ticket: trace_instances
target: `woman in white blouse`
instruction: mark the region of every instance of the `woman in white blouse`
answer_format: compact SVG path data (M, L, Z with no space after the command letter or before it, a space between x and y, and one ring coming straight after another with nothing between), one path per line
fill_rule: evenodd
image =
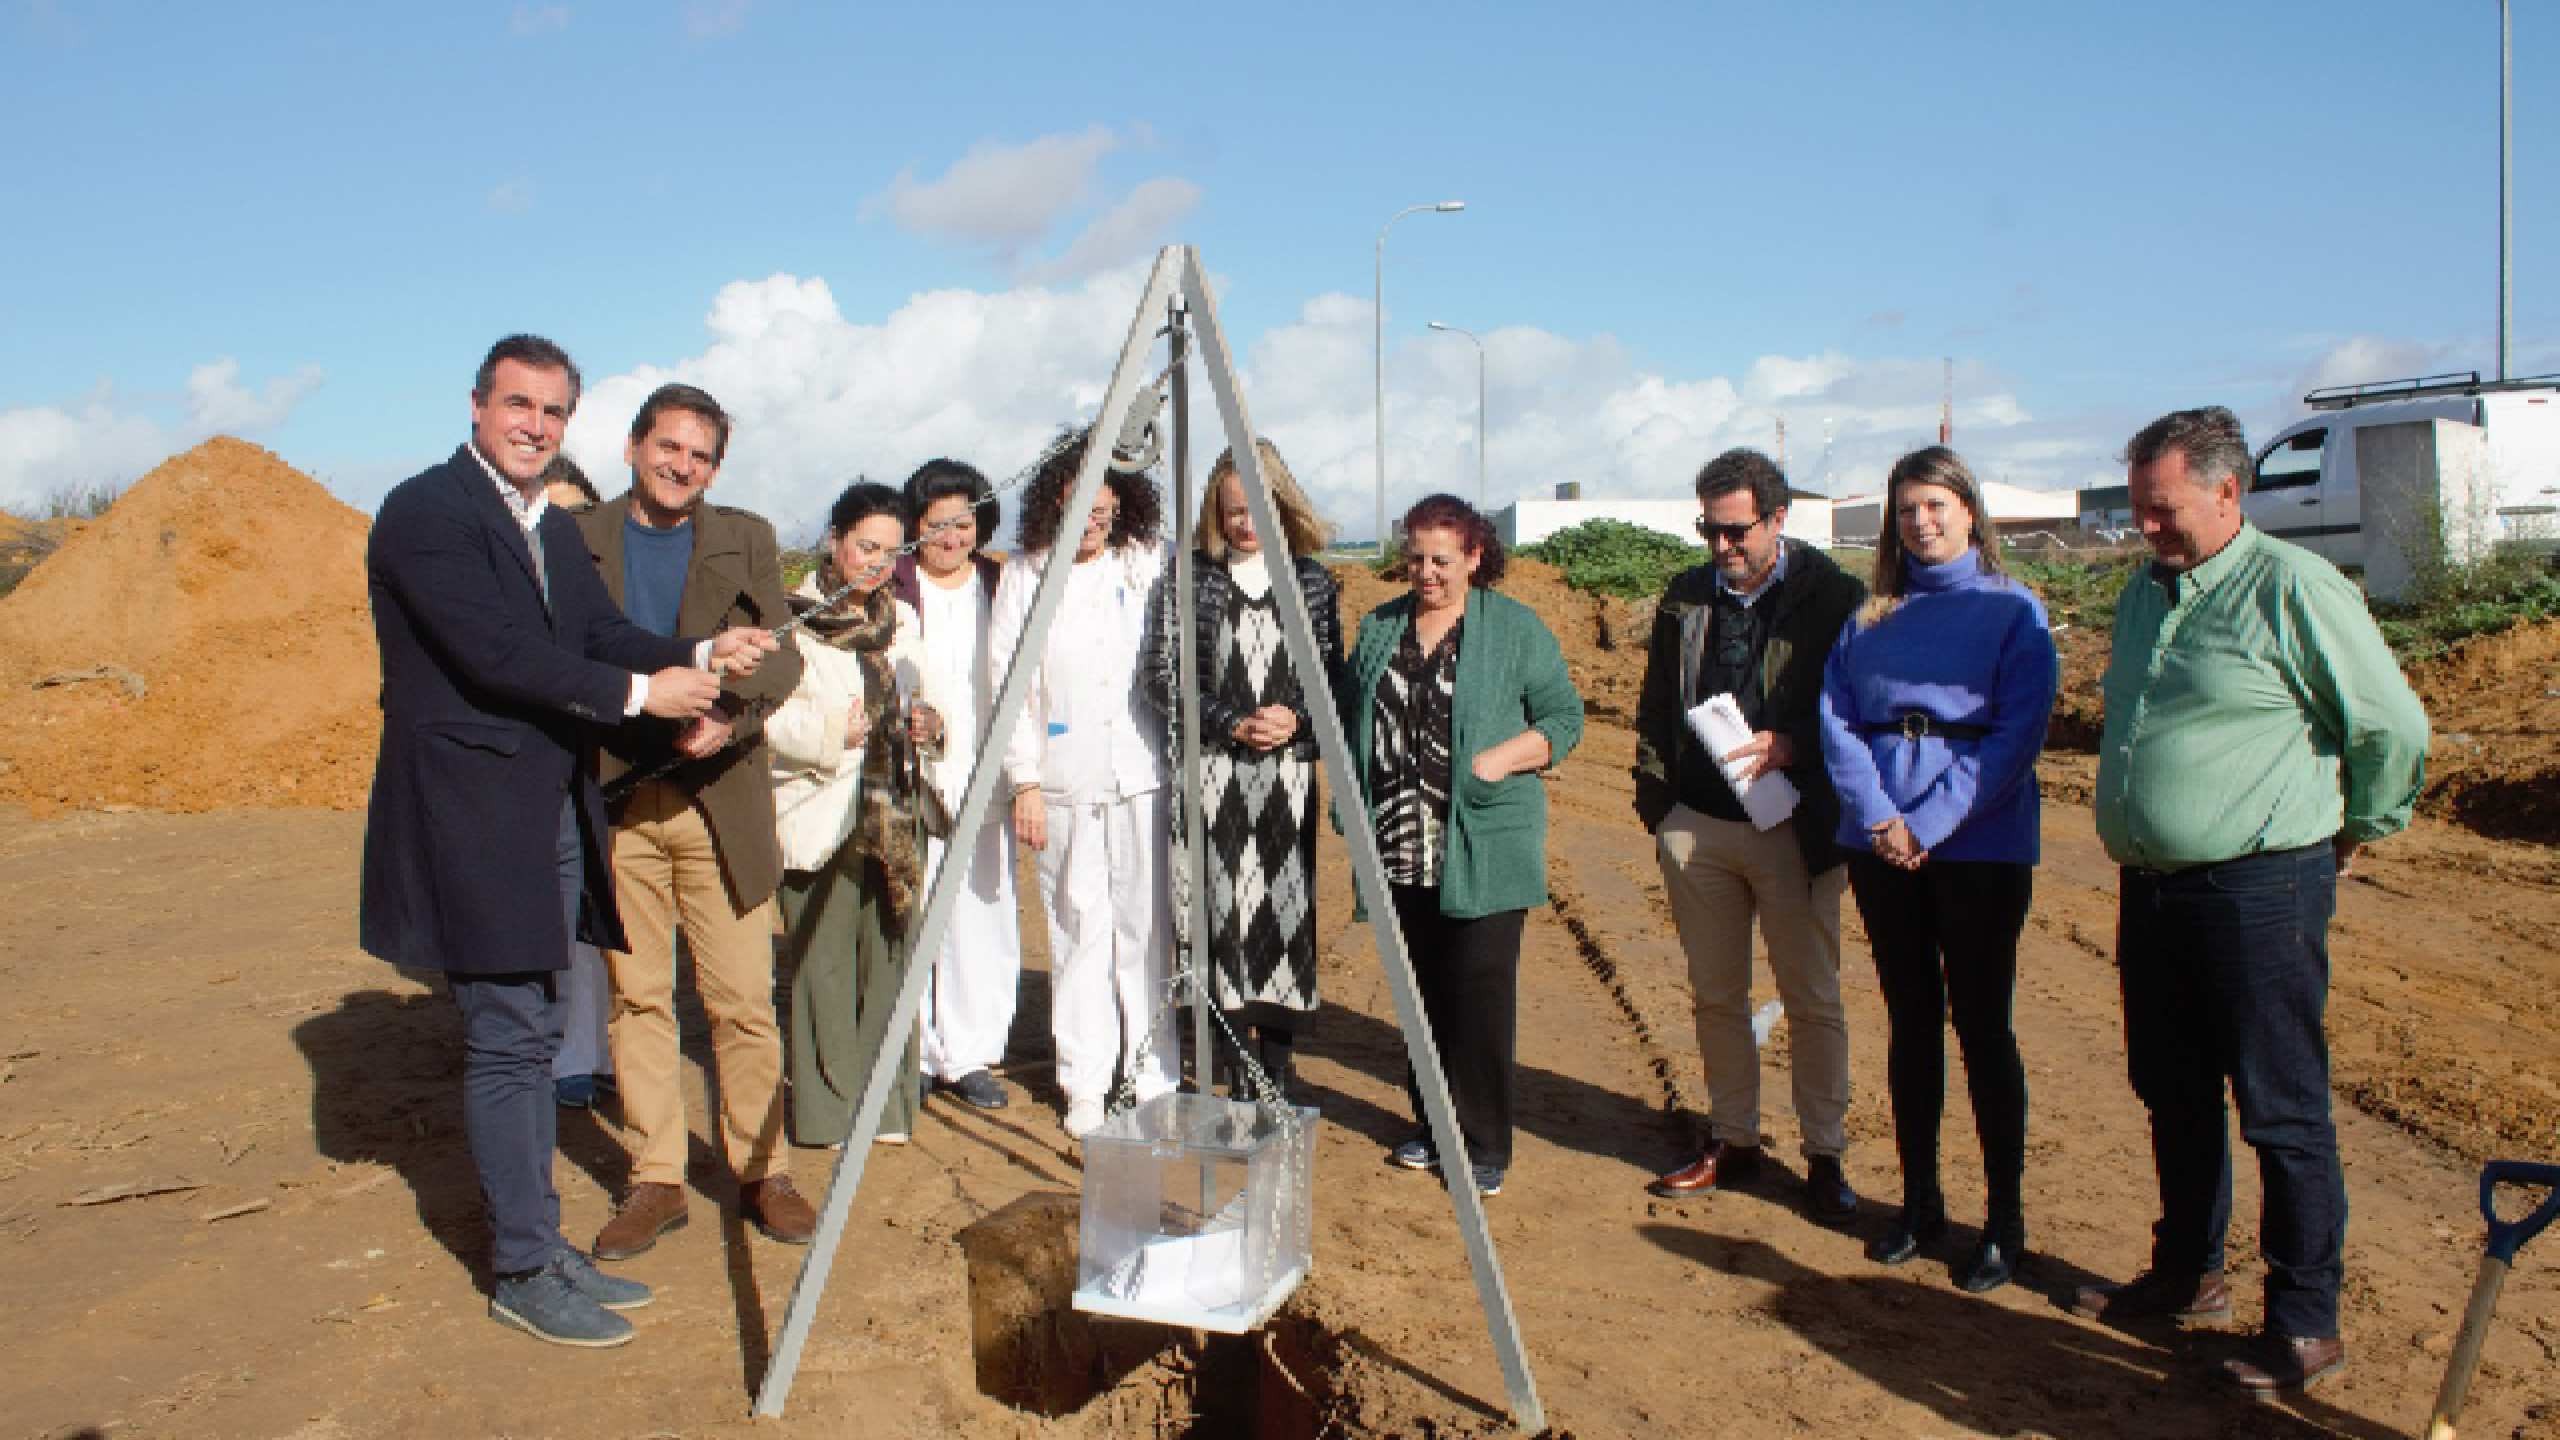
M845 1141L905 973L904 938L908 914L919 901L924 860L909 745L937 746L942 722L936 708L920 701L919 618L887 588L892 562L906 538L905 497L888 486L864 482L849 487L833 506L823 562L791 597L802 626L792 637L804 657L803 680L765 724L785 873L778 897L787 933L782 969L788 1000L787 1070L791 1137L799 1145L837 1145ZM879 1128L878 1140L901 1144L911 1131L918 1101L916 1048L910 1034Z
M948 729L939 761L927 768L946 815L957 815L995 699L986 656L1001 566L980 550L981 538L996 531L1002 514L984 474L964 462L937 458L916 469L904 489L918 548L898 560L891 581L893 591L921 620L921 663L926 694L949 701L939 708ZM921 1068L929 1081L979 1109L1003 1109L1008 1093L991 1072L1002 1063L1016 1005L1021 967L1020 936L1008 813L992 807L977 836L956 849L969 873L937 955L921 1016ZM929 841L928 872L953 850L948 840Z
M1015 836L1038 853L1042 895L1050 932L1051 1008L1058 1082L1067 1100L1065 1130L1079 1139L1101 1124L1115 1072L1123 1073L1140 1103L1176 1088L1180 1051L1166 992L1171 941L1163 725L1141 694L1139 663L1153 590L1164 575L1161 500L1147 476L1113 470L1089 514L1070 517L1063 512L1086 453L1087 431L1063 434L1042 457L1022 502L1021 551L1003 567L990 639L991 670L1010 663L1047 566L1062 556L1073 569L1004 758Z

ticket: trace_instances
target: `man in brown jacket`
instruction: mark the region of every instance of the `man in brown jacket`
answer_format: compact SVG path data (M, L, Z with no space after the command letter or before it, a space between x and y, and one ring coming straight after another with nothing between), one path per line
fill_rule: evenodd
M723 692L712 711L684 727L635 721L606 736L599 767L609 795L634 772L643 777L612 808L612 867L630 949L607 954L615 999L609 1033L632 1160L631 1189L592 1247L598 1259L621 1260L651 1249L659 1235L685 1223L688 1144L675 999L674 931L682 926L714 1042L720 1149L739 1183L742 1210L770 1239L803 1245L814 1234L815 1214L787 1175L781 1104L782 1046L773 1003L772 898L783 873L760 724L799 682L799 656L785 647ZM730 419L709 393L670 383L647 398L628 432L631 491L577 517L587 546L616 602L638 626L668 634L710 633L731 624L778 626L788 618L774 533L769 523L743 510L703 503L725 454Z

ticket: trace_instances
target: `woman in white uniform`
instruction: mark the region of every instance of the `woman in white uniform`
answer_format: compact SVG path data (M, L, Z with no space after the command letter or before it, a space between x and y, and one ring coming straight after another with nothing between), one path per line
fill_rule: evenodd
M1107 482L1089 514L1069 517L1064 510L1086 450L1086 431L1063 434L1040 459L1023 503L1019 552L1003 567L990 637L991 669L1005 665L1021 639L1042 575L1060 557L1072 566L1063 606L1051 628L1004 758L1015 836L1037 853L1050 942L1052 1024L1067 1133L1079 1139L1101 1123L1116 1072L1124 1075L1140 1103L1177 1087L1179 1051L1166 989L1171 939L1163 725L1141 695L1139 665L1152 593L1165 573L1160 493L1146 475L1106 471Z
M1001 566L981 551L980 541L1000 524L1000 509L986 477L966 462L937 458L916 469L903 488L919 549L899 559L891 581L895 595L918 615L924 693L933 698L948 727L940 759L926 768L946 815L957 815L995 698L986 654ZM1008 810L992 808L974 840L958 849L969 875L940 946L921 1018L921 1067L927 1081L980 1109L1004 1108L1008 1093L992 1072L1002 1062L1015 1011L1021 967L1019 923ZM934 873L952 846L939 836L930 840L926 872Z

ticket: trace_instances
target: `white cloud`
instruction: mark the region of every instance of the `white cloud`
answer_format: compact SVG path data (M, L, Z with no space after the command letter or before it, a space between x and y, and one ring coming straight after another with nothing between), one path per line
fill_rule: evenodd
M685 6L684 19L687 32L694 39L708 39L735 33L744 26L752 0L692 0Z
M1166 175L1148 179L1089 218L1049 259L1032 258L1034 250L1098 200L1097 170L1114 151L1152 145L1153 134L1142 125L1120 133L1098 123L1080 132L1045 135L1020 144L981 140L937 178L920 181L910 169L863 203L863 215L885 214L903 230L982 251L1025 284L1051 284L1084 279L1148 253L1200 200L1202 191L1190 181Z
M494 213L512 215L527 212L532 208L537 194L535 182L525 177L515 177L494 185L485 198L485 208Z
M1152 252L1166 238L1173 225L1195 208L1201 194L1199 187L1180 178L1162 177L1141 183L1127 197L1090 223L1056 259L1031 265L1024 270L1023 278L1038 283L1086 277Z
M510 16L509 27L512 34L522 37L562 32L568 28L572 14L566 5L533 5L517 4Z
M865 202L865 213L883 209L900 228L937 238L988 247L1008 258L1046 235L1054 223L1089 194L1096 165L1121 142L1107 126L1095 125L1080 133L1047 135L1016 146L980 140L936 180L918 181L911 171L902 171L882 193Z
M783 274L722 287L706 313L707 342L696 354L597 380L570 428L569 448L609 492L625 483L622 435L648 390L673 379L706 387L736 416L736 433L714 497L766 514L791 542L810 538L835 494L858 474L895 483L922 460L946 454L972 461L1001 483L1022 469L1059 424L1091 416L1131 322L1147 266L1134 261L1071 285L922 292L881 319L843 315L824 279ZM1898 455L1936 438L1941 372L1936 356L1766 355L1732 375L1678 376L1641 368L1614 339L1512 327L1487 332L1490 502L1497 505L1577 479L1591 495L1680 496L1706 458L1735 444L1773 449L1776 417L1788 418L1791 475L1837 494L1875 488ZM1368 299L1329 293L1307 300L1294 319L1240 344L1249 411L1326 512L1350 535L1369 535L1374 511L1371 315ZM1388 373L1390 500L1398 508L1434 488L1473 493L1476 381L1473 349L1438 335L1391 337ZM1957 443L1983 476L2035 487L2120 479L2112 458L2134 421L2114 415L2042 421L1994 373L1958 366ZM1207 385L1194 385L1195 454L1203 471L1224 443Z
M280 423L303 398L320 385L324 376L318 367L306 365L291 375L272 379L255 392L239 384L240 365L234 358L222 357L193 368L186 382L190 428L201 433L239 433L268 429Z
M310 366L252 389L240 383L238 362L226 357L194 367L185 381L183 416L164 419L167 403L129 403L105 383L68 405L0 409L0 508L24 513L58 492L94 486L123 486L175 453L216 433L262 432L282 423L296 405L322 382L322 372Z

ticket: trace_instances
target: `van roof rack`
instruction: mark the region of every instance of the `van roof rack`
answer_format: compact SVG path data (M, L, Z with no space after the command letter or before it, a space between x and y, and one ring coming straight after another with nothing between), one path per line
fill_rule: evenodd
M2303 404L2314 410L2342 410L2358 405L2436 396L2465 395L2560 387L2560 372L2502 380L2482 381L2477 371L2463 371L2316 389L2303 396Z

